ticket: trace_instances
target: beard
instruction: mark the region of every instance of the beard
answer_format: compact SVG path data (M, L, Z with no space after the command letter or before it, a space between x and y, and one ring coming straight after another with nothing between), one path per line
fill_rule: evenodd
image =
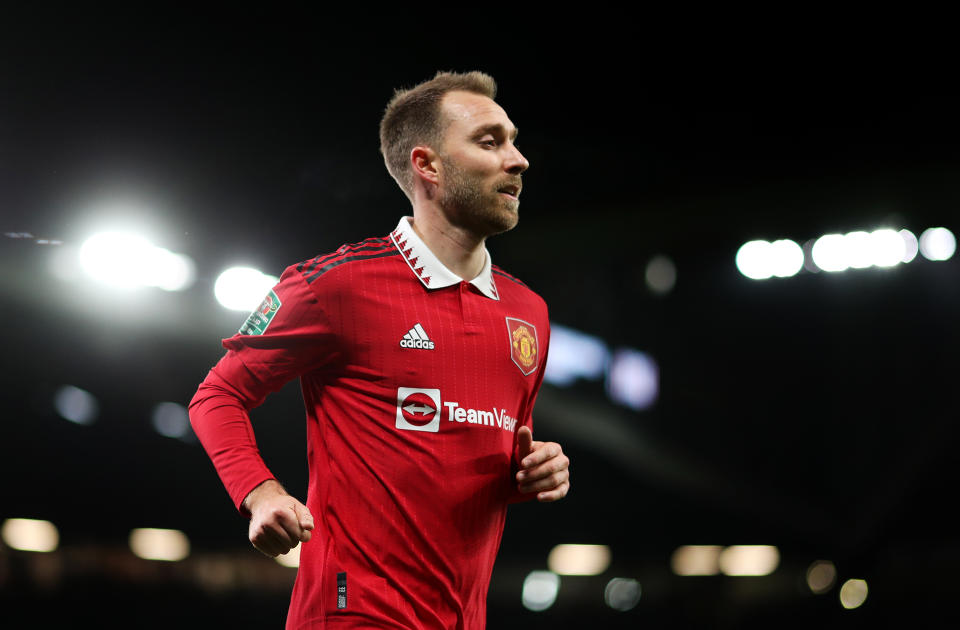
M485 183L482 177L467 172L456 166L452 159L441 158L444 168L445 180L438 193L438 203L451 223L483 237L489 236L508 231L517 225L519 201L506 198L498 190L504 186L510 184L520 184L520 175L507 176L493 184Z

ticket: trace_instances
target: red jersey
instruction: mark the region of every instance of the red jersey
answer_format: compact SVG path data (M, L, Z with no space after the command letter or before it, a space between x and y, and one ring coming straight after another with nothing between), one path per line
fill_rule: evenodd
M311 541L301 544L300 566L292 595L286 628L329 628L482 629L485 625L487 592L509 501L524 499L517 489L516 429L532 425L531 411L543 377L550 331L546 303L520 281L492 265L488 252L482 274L466 283L442 265L413 230L406 216L391 235L354 244L287 268L277 284L236 335L222 342L228 351L203 382L190 405L191 421L237 508L254 487L273 477L258 453L247 412L294 377L299 377L306 410L309 477L307 504L317 523Z

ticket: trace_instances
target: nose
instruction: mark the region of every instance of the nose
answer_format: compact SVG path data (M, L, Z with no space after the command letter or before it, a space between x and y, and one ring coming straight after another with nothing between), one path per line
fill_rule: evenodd
M529 162L523 155L516 146L511 143L510 146L510 151L505 164L505 168L509 173L517 175L521 174L529 168Z

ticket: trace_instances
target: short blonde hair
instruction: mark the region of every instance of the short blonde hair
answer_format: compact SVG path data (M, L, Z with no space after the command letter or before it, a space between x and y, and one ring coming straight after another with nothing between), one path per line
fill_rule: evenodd
M482 72L472 71L467 73L439 72L431 79L408 89L397 89L386 108L380 124L380 148L388 171L411 201L413 197L413 173L409 159L410 153L415 146L423 144L437 148L448 123L442 115L441 102L445 94L452 91L465 91L479 94L495 99L497 88L494 78Z

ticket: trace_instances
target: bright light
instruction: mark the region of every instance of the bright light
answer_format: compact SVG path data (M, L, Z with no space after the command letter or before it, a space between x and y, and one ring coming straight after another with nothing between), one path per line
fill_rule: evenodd
M641 585L637 580L625 578L612 578L605 587L604 595L605 603L610 607L618 611L625 612L631 610L639 603L641 596Z
M773 275L782 278L794 276L803 268L804 255L802 249L799 244L791 240L785 239L775 241L771 244L769 252L771 269Z
M901 233L891 229L878 229L869 234L868 241L870 264L881 268L894 266L903 262L907 252L907 244Z
M532 571L524 580L522 592L522 605L531 611L542 611L548 609L555 601L559 590L560 582L559 576L549 571Z
M873 263L870 234L864 231L855 231L849 233L844 236L844 245L846 249L847 261L850 268L859 269L869 268Z
M672 290L675 284L677 272L676 267L672 260L666 256L660 255L651 259L647 265L645 271L645 279L647 286L653 293L664 294Z
M0 535L7 546L16 550L38 552L50 552L57 549L59 541L59 534L57 529L50 521L20 518L11 518L4 521L3 525L0 529Z
M671 556L671 566L674 573L681 576L692 576L715 575L720 572L719 559L722 547L717 545L688 545L677 548Z
M644 409L652 406L658 397L659 389L659 372L656 362L648 354L631 349L620 349L615 352L609 365L606 385L610 398L616 402L638 410Z
M817 560L811 564L806 573L807 584L811 591L816 594L822 594L830 590L835 583L837 575L836 569L832 562L825 560Z
M746 243L740 247L736 255L736 266L743 275L754 280L760 280L770 278L774 273L769 263L770 255L770 243L762 240L754 240Z
M246 267L234 267L226 270L220 274L215 283L214 292L217 301L227 309L251 312L260 305L264 297L277 282L278 278L263 273L257 269Z
M814 264L823 271L832 272L844 271L850 267L845 238L840 234L829 234L816 239L812 249L812 256Z
M946 228L938 227L936 228L929 228L922 233L919 240L919 249L921 254L930 261L942 261L947 260L954 255L956 248L956 240L952 232Z
M568 386L579 378L596 380L602 377L610 359L610 354L605 343L601 339L564 326L551 324L550 350L545 369L544 378L548 383L559 386Z
M866 581L861 579L848 579L842 586L839 594L841 605L846 609L855 609L862 605L866 600L868 593L868 589Z
M99 410L97 399L87 391L74 386L67 385L59 388L54 395L54 406L58 414L65 419L78 424L85 425L91 424L97 417Z
M184 533L178 530L147 528L140 528L132 530L129 540L130 547L134 554L143 559L166 561L178 561L187 557L191 551L189 541Z
M749 278L759 280L766 279L774 276L783 278L794 276L803 268L804 256L802 248L792 240L782 239L772 242L757 240L746 243L738 250L736 257L736 264L741 273Z
M183 405L173 402L161 402L154 407L152 415L152 423L156 431L162 435L172 438L183 438L189 435L190 430L189 418L187 410Z
M909 230L903 229L898 232L904 242L904 255L901 262L908 263L910 262L915 258L919 251L919 243L917 237Z
M730 576L763 576L772 573L777 567L779 563L779 553L776 547L767 545L738 545L725 548L719 555L719 567L724 574Z
M579 544L562 544L554 547L548 557L548 568L554 573L561 575L598 575L604 572L610 566L611 556L609 547L605 545Z
M283 566L288 567L295 568L299 567L301 550L301 544L299 544L286 553L276 556L275 560Z
M136 234L121 232L104 232L92 236L85 241L79 251L80 264L86 273L100 283L119 288L129 289L144 286L153 286L168 290L181 290L187 288L194 281L194 264L188 257L154 246L145 238Z

